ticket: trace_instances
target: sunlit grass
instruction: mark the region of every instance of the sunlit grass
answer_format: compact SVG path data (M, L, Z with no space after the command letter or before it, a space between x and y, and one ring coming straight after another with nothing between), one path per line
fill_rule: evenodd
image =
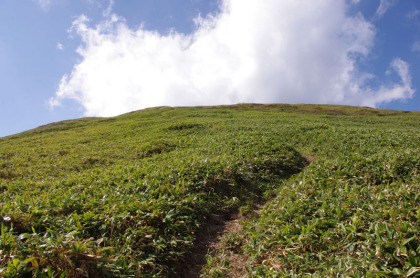
M0 139L0 216L1 226L0 249L0 269L2 277L61 277L165 277L172 274L188 253L197 232L213 214L232 209L246 210L247 205L274 192L279 195L264 206L262 217L247 223L241 235L226 237L236 247L228 249L248 257L250 269L246 275L253 277L275 277L312 274L320 277L342 275L366 276L385 275L416 275L419 264L419 209L420 114L345 106L299 105L244 105L190 108L163 107L139 111L112 118L94 118L75 120L48 125L25 133ZM226 260L209 256L207 273L223 272L231 267ZM307 162L304 155L312 155L316 160L302 171Z

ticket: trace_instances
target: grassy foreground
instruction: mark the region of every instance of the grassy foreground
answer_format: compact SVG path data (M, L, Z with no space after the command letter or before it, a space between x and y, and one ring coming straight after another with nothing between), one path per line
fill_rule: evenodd
M261 217L244 223L243 232L229 236L224 249L209 255L204 275L212 277L228 277L235 267L226 258L233 253L246 257L247 277L332 276L374 277L378 276L417 277L420 271L420 114L340 106L270 105L239 105L226 107L174 108L164 107L144 110L112 118L91 118L53 124L14 136L0 139L0 277L165 277L173 275L179 262L185 259L197 232L213 214L249 206L256 200L277 194L263 209ZM307 167L304 155L312 155L317 160Z

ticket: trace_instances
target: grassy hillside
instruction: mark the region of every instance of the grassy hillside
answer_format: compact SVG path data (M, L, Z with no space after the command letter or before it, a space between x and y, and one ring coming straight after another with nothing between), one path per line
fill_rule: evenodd
M214 214L237 209L245 212L257 201L271 197L258 218L250 218L241 231L226 236L224 247L210 254L203 275L214 277L232 276L238 267L230 257L241 256L243 267L242 275L253 277L278 277L308 274L322 277L339 275L368 276L415 276L420 274L420 114L414 113L339 106L305 105L239 105L235 106L184 108L163 107L139 111L112 118L90 118L52 124L17 135L0 139L0 276L13 277L165 277L174 275L180 263L188 261L188 254L195 236ZM316 158L309 166L306 157Z

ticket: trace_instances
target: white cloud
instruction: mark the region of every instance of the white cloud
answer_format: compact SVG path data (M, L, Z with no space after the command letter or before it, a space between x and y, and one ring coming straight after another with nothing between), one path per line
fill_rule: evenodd
M46 12L48 11L50 7L60 1L61 0L35 0L40 7Z
M420 41L415 41L412 46L412 51L420 51Z
M84 107L86 115L109 116L143 108L162 105L180 106L185 105L209 105L248 102L273 103L333 103L375 106L384 102L411 97L413 92L407 64L399 59L392 62L392 68L400 74L403 83L383 86L376 90L367 84L372 75L358 70L358 60L368 55L372 49L375 33L373 25L365 20L361 15L347 16L346 0L324 0L320 1L300 0L247 0L223 0L220 13L206 18L196 18L197 29L194 33L187 35L174 32L164 35L143 29L130 29L120 17L111 14L106 21L92 27L85 16L79 17L73 24L72 30L81 37L83 44L77 49L82 58L69 75L63 76L55 96L49 100L51 105L59 105L63 99L74 99Z
M413 20L411 19L416 19L420 13L420 10L416 9L414 9L407 13L407 15L406 15L408 19Z
M392 6L396 5L397 1L398 0L380 0L380 4L376 11L375 16L376 19L378 19L382 17Z
M81 2L86 2L88 5L93 6L99 9L103 9L103 16L107 16L111 14L112 8L114 4L114 0L85 0ZM61 4L67 1L68 2L73 1L75 0L31 0L36 3L46 12L48 12L49 8L54 5ZM107 8L103 8L107 5L108 5Z
M392 62L390 66L390 71L386 72L391 75L391 70L398 74L401 80L400 84L394 84L382 85L378 91L373 91L369 92L368 96L364 99L362 105L367 106L374 106L379 103L386 103L397 100L413 98L415 91L412 87L412 79L410 74L409 67L408 63L404 61L399 58L395 58Z
M50 3L54 0L36 0L36 1L41 8L45 11L47 11L48 7L52 4Z
M56 46L56 49L62 51L64 48L63 44L59 42L58 42Z
M103 12L103 16L106 17L110 16L112 13L113 6L114 4L114 0L109 0L108 6L107 7Z

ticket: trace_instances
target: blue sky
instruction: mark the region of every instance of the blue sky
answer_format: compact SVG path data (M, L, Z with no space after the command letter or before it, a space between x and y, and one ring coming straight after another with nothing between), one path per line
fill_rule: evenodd
M52 122L87 116L112 116L152 106L214 105L249 102L268 103L316 103L345 104L402 110L420 110L420 98L417 91L420 85L420 1L414 0L217 0L0 0L0 136L6 136Z

